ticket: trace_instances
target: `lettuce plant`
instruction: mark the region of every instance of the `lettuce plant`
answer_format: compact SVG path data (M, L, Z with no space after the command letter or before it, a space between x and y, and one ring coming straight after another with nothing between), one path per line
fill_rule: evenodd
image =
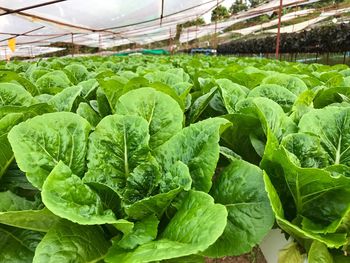
M347 262L349 239L349 129L348 66L307 65L250 58L173 56L175 57L114 57L54 58L33 63L15 62L0 66L0 262L204 262L205 258L219 258L247 253L260 243L272 227L280 228L292 241L280 254L280 262L292 256L300 261L307 255L309 262Z

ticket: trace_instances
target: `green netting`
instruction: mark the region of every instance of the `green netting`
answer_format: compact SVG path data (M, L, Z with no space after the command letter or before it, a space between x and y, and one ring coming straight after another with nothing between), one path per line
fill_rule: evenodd
M116 56L127 56L134 53L140 53L146 55L168 55L169 53L169 51L162 49L143 49L145 50L135 51L131 51L125 52L114 54Z

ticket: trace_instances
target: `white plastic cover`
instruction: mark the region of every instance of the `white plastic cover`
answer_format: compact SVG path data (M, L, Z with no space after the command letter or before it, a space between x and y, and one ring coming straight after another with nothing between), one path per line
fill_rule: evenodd
M151 0L133 1L111 0L69 0L55 1L55 3L43 6L35 6L42 4L53 2L48 0L0 0L0 9L2 13L13 10L22 9L22 11L4 15L0 15L0 46L6 46L9 38L16 37L18 45L27 45L36 43L47 44L60 41L71 42L73 33L74 43L105 47L107 46L120 45L135 42L143 44L170 38L175 36L177 24L193 19L214 8L218 0ZM82 38L81 34L89 35Z
M328 18L339 14L344 13L350 12L350 8L344 8L342 9L334 10L326 12L321 13L318 17L299 23L293 25L282 27L281 26L280 32L283 33L288 33L297 32L302 30L312 25L320 22ZM269 29L271 30L267 30L267 32L272 33L277 33L277 29Z
M0 59L3 60L10 56L23 57L32 57L45 54L59 51L65 49L63 48L49 47L33 46L29 46L23 45L16 49L16 50L13 54L10 49L5 47L6 48L0 48Z
M199 38L203 36L213 34L216 32L221 33L219 32L237 23L242 22L255 17L265 14L269 14L278 8L280 4L280 0L273 0L267 3L251 9L245 12L241 12L227 20L222 22L208 24L208 25L197 27L192 27L184 30L180 36L180 42L182 43L190 41L194 39ZM287 6L291 7L293 6L304 5L315 2L320 1L321 0L283 0L283 6ZM242 34L248 33L251 33L260 29L261 29L261 25L256 25L252 30L248 29L246 31L242 30ZM288 16L284 18L288 21Z
M241 35L246 35L257 32L258 31L278 25L278 19L275 19L268 22L253 26L237 30L234 30L230 32L236 33L243 34ZM305 10L302 10L286 14L281 17L281 22L285 22L296 18L302 16L306 15L313 12L315 10L313 9L309 9ZM265 31L268 32L270 32L270 30ZM276 31L277 33L277 28Z
M16 37L17 46L31 46L46 45L56 42L73 42L79 44L104 48L133 43L145 44L175 37L177 25L209 13L219 4L234 0L136 0L132 1L114 0L0 0L0 48L6 48L8 39ZM184 30L180 37L180 42L185 42L209 34L220 31L234 24L262 14L271 12L279 6L279 0L273 0L263 5L238 14L223 22L198 27L194 27ZM283 0L284 5L292 6L306 4L320 0Z

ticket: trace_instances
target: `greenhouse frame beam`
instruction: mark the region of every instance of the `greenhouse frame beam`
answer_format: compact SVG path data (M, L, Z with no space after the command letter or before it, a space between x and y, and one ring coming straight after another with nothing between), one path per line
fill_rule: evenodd
M96 31L101 31L112 30L121 28L125 28L130 26L134 26L143 24L160 20L160 18L158 17L156 18L155 18L143 21L133 23L121 26L111 27L102 29ZM217 1L215 0L209 0L209 1L199 4L196 5L179 11L163 16L163 18L171 17L171 16L179 14L196 8L201 6L215 2Z
M48 44L52 44L50 43L45 42L45 41L59 37L67 36L71 34L72 33L66 33L64 34L58 35L50 37L43 39L31 41L26 42L16 43L17 46L22 45L32 44L39 43ZM1 40L0 43L4 41L5 40ZM59 42L61 41L56 41Z
M21 36L25 36L26 34L34 32L39 30L45 27L46 26L42 26L37 28L36 28L25 32L20 34L17 34L5 39L1 40L0 39L0 43L3 42L4 42L15 37Z
M93 32L99 31L91 28L76 25L68 23L55 20L32 14L30 14L25 12L19 11L15 13L17 14L26 17L32 18L46 22L51 23L62 26L76 29ZM7 11L12 11L12 9L8 9L6 8L0 7L0 9Z
M126 28L131 26L140 25L146 24L150 22L161 20L165 18L180 14L198 7L216 2L216 0L210 0L203 3L199 4L180 10L176 12L165 15L163 13L162 17L159 17L152 19L142 21L131 24L109 28L99 29L86 27L73 24L44 17L40 15L36 15L22 11L35 8L42 6L56 3L68 0L56 0L52 1L29 7L13 10L15 9L1 8L0 9L4 10L7 14L11 13L30 18L32 18L56 25L61 26L68 28L67 33L61 35L78 34L85 33L83 32L73 32L76 30L81 30L93 33L109 33L122 39L126 39L132 43L135 42L132 38L127 35L124 35L124 31L120 32L110 31L111 29ZM33 43L40 43L45 40L52 39L59 36L58 34L45 34L45 36L53 36L48 38L35 41L26 42L26 44ZM164 13L164 4L165 0L161 0L162 2L162 8ZM21 35L14 34L10 34L15 37Z
M2 7L0 7L0 9L5 11L5 13L1 13L0 16L4 16L5 15L18 13L23 11L37 8L54 4L65 1L68 1L66 0L56 0L48 2L47 2L34 5L21 8L17 9L10 9Z
M158 28L158 26L157 25L153 25L149 26L150 25L145 25L140 27L139 27L135 29L122 31L117 32L121 34L125 33L129 33L131 32L133 33L141 31L141 32L145 30L143 29L148 29L151 27ZM214 9L216 7L216 3L215 5L204 11L200 14L196 15L196 18L200 17ZM167 26L177 25L178 23L178 21L171 21L164 24ZM223 3L226 0L219 0L219 4ZM170 14L167 16L175 15L175 13L174 14ZM114 32L112 31L104 31L107 32ZM211 1L210 2L214 2L215 0ZM209 3L209 2L205 3L205 4ZM143 34L141 35L145 35L147 34ZM178 11L176 14L179 13ZM149 22L147 21L148 22L143 22L145 23Z

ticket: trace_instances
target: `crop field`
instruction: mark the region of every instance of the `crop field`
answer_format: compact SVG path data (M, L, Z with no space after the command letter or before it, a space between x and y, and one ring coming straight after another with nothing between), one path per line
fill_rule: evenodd
M300 263L306 256L309 263L349 262L350 216L350 67L342 65L303 64L251 58L170 56L166 57L101 57L55 58L33 62L13 62L0 65L0 262L66 263L109 262L137 263L148 262L203 262L208 258L245 255L258 245L272 228L278 228L294 241L279 254L280 263Z

